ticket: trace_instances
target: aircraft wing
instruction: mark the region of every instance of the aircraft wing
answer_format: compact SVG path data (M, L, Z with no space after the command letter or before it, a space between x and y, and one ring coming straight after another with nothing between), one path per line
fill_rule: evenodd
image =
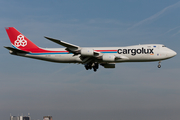
M51 41L63 46L66 47L66 50L76 55L79 54L80 54L80 52L82 48L76 45L71 44L57 39L51 38L45 36L45 38ZM102 53L95 51L94 50L94 55L97 56L103 55L102 54Z
M76 45L71 44L57 39L46 37L45 38L47 39L58 44L63 46L67 48L65 49L68 50L68 51L73 53L78 51L79 49L80 51L80 47Z

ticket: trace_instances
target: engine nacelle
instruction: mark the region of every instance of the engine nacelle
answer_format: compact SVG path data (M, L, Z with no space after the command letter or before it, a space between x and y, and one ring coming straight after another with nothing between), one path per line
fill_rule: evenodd
M115 61L115 56L110 54L104 54L102 57L103 62L104 61L111 62Z
M108 63L106 64L100 64L105 68L115 68L115 63Z
M93 49L83 48L81 50L81 55L84 56L94 56L94 50Z

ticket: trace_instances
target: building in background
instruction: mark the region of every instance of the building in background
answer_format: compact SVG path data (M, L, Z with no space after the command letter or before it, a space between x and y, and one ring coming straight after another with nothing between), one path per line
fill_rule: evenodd
M19 117L15 116L10 116L10 120L19 120Z
M30 120L30 116L25 116L24 115L23 120Z
M43 120L52 120L52 116L45 116L44 115Z
M23 120L23 116L19 116L19 120Z
M18 116L11 116L10 114L10 120L31 120L28 112L28 116L22 116L24 115Z

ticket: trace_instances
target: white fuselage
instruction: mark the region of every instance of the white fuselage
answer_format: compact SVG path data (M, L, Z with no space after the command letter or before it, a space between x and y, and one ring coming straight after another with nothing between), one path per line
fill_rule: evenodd
M92 49L95 51L102 53L103 55L107 55L112 56L110 55L116 56L116 59L108 61L104 61L101 59L95 59L100 63L109 63L128 62L141 62L158 61L168 59L176 55L176 52L168 48L161 44L146 44L142 45L138 45L123 47L83 47L88 49ZM82 63L81 55L75 55L71 53L65 52L63 53L28 53L30 54L18 53L17 55L43 60L48 61L62 63ZM53 51L66 51L65 48L44 48L42 49Z
M126 62L142 62L159 61L158 66L159 69L161 66L160 64L162 59L163 60L168 59L174 57L177 53L161 44L152 44L136 45L124 47L82 47L60 40L48 37L44 37L47 39L51 41L64 47L65 48L41 48L36 45L25 36L13 27L9 27L5 28L10 40L13 47L8 47L4 46L5 48L9 50L11 54L26 57L42 60L53 62L62 63L79 63L83 64L86 70L92 69L96 72L99 67L99 65L103 66L105 68L115 68L115 63Z

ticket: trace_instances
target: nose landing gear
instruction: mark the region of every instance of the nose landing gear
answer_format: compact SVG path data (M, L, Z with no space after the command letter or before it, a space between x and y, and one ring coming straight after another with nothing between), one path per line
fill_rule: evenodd
M156 67L161 68L161 60L160 62L159 60L158 65L158 66Z

